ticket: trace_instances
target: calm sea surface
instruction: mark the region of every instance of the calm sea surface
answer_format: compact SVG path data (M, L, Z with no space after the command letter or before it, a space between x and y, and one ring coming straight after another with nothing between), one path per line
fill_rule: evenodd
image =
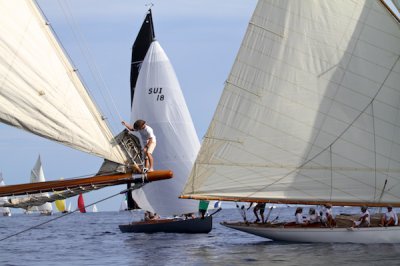
M118 225L130 222L134 216L137 220L142 212L124 212L74 213L52 222L0 242L0 265L158 265L314 265L400 265L400 244L395 245L389 244L364 245L358 244L303 244L271 242L266 239L226 228L220 225L220 221L242 219L237 209L224 209L215 216L213 230L208 234L191 235L158 233L154 234L143 234L123 233L119 231ZM58 215L45 216L16 214L11 217L0 217L0 238L2 238L54 218ZM275 209L271 217L278 216L285 219L293 216L294 208L285 207ZM248 217L253 219L252 213L248 211Z

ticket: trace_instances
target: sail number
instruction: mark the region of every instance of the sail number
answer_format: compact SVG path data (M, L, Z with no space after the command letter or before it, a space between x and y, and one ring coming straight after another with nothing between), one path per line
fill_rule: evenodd
M149 88L148 93L149 95L154 94L156 97L156 101L164 101L165 97L163 93L162 95L162 89L164 88Z

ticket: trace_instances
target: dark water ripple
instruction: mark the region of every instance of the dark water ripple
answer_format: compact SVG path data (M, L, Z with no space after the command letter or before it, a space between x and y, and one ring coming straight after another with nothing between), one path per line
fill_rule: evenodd
M223 227L218 222L225 220L235 220L241 217L235 209L227 209L220 212L215 218L213 231L206 235L187 235L159 233L155 234L123 234L119 230L117 225L127 223L132 219L132 215L126 212L104 212L80 214L76 213L0 242L0 265L41 265L173 265L277 265L281 266L304 265L400 265L400 245L382 244L371 245L355 244L306 244L274 242L261 238ZM46 221L55 217L27 215L20 214L9 217L0 217L0 239ZM279 211L280 217L291 217L293 209L286 209ZM140 216L141 212L133 215Z

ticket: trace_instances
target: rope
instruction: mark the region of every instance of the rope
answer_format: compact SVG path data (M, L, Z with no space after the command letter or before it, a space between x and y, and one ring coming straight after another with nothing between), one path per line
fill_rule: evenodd
M33 226L18 232L5 237L1 239L0 240L1 241L5 240L18 235L26 232L39 227L43 225L51 222L64 217L68 215L72 214L80 210L77 207L74 211L67 213L61 215L52 219L48 220L44 222ZM119 195L122 194L126 193L129 190L133 190L131 189L127 189L122 191L105 198L102 199L88 205L83 206L85 207L85 208L104 201Z

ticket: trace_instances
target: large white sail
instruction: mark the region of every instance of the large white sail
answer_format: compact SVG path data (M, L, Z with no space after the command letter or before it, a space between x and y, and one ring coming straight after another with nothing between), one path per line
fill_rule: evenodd
M120 163L124 163L126 159L119 146L114 143L112 134L100 113L82 84L76 70L72 66L36 6L34 0L0 0L0 34L1 38L0 47L0 121L7 124L26 130L35 134L83 151Z
M355 204L364 203L376 204L380 202L398 204L400 200L400 59L400 25L381 1L359 0L355 1L339 0L302 1L260 0L252 17L238 54L227 81L221 98L182 196L190 198L216 198L229 200L258 199L275 202L330 202Z
M32 183L41 182L45 182L45 178L43 169L40 156L39 156L32 170L31 169L30 182ZM42 205L29 208L30 211L38 211L44 214L48 214L52 212L52 204L48 202L47 202ZM49 197L49 193L45 192L47 193L42 193L38 195L27 196L29 197L34 197L38 196L45 197Z
M136 85L132 108L131 123L140 118L144 120L154 129L157 141L157 146L153 155L155 169L171 169L174 173L174 178L167 181L160 181L155 184L150 184L139 190L133 191L134 200L138 203L141 208L163 215L178 215L197 211L198 205L197 201L183 200L178 198L187 179L200 146L196 132L178 81L172 66L168 58L158 42L154 41L151 45L142 64Z

